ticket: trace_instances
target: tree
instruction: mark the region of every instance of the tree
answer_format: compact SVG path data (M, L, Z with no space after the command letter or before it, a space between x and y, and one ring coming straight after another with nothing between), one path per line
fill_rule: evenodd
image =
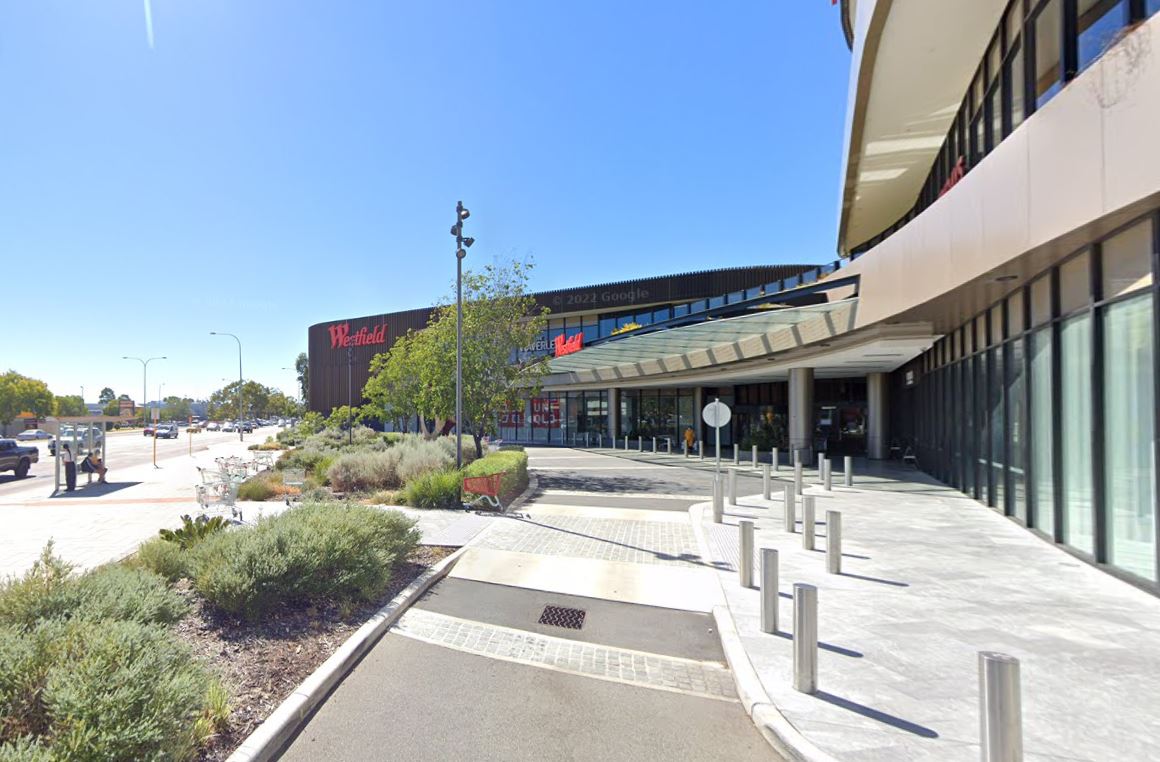
M193 401L191 398L182 398L174 395L165 398L162 417L169 420L188 420L191 414L191 405Z
M417 334L411 331L398 339L387 352L374 355L370 367L370 377L362 392L363 397L369 401L364 407L367 411L366 415L384 421L393 421L395 428L405 432L409 431L410 419L418 412L421 381L411 353L417 342Z
M540 359L520 361L519 350L532 344L545 329L547 308L539 308L525 289L532 264L517 262L488 265L481 271L463 273L463 420L456 423L460 433L471 433L478 455L482 455L482 435L494 433L499 414L529 394L535 394L548 365ZM393 366L389 357L379 365L382 377L371 390L377 394L395 386L402 386L374 399L385 404L396 391L405 410L407 397L413 397L413 409L420 414L420 424L429 435L442 429L442 421L455 415L456 306L452 301L436 307L430 325L406 340L401 368ZM433 430L427 429L425 421L430 417L436 423ZM415 384L408 384L409 373L415 375ZM393 378L388 374L398 371L403 375Z
M119 416L120 414L119 400L114 399L107 402L104 406L102 413L107 416Z
M308 356L305 352L301 352L296 358L295 365L299 385L301 392L301 398L305 403L309 398L309 361Z
M56 396L53 403L54 415L59 416L81 416L89 414L87 408L82 398L78 395L68 395L64 396Z
M110 387L106 387L101 390L99 397L99 403L102 405L106 405L110 402L116 400L116 394Z
M53 395L45 382L24 376L14 371L11 370L0 376L0 424L9 424L18 414L27 412L42 417L51 414L53 410Z

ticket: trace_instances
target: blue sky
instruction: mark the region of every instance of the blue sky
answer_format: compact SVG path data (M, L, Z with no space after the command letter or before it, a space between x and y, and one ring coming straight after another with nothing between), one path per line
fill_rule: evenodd
M450 227L458 198L471 209L472 260L532 256L535 290L672 272L759 263L820 262L833 257L848 60L837 9L825 0L752 0L733 2L355 2L351 0L151 0L155 45L149 48L142 0L39 0L0 6L0 300L9 307L0 336L0 366L44 379L57 394L85 393L91 401L103 385L139 398L142 370L122 355L168 355L150 366L150 393L204 396L237 373L236 344L209 331L234 331L243 339L247 377L294 392L293 359L306 348L306 328L314 322L428 305L447 292L455 273Z

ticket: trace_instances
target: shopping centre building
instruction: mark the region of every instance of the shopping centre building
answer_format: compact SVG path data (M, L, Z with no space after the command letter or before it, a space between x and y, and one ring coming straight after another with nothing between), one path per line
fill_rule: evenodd
M824 265L745 268L538 294L554 320L538 351L552 355L543 393L498 422L507 440L570 444L587 436L681 436L687 426L706 438L696 412L715 397L735 410L722 442L891 458L910 453L920 468L1092 564L1157 592L1157 414L1160 305L1160 0L841 0L842 25L852 50L836 261ZM362 337L349 354L356 403L370 357L407 329L424 325L426 310L317 325L310 330L311 407L323 411L347 402L347 335Z

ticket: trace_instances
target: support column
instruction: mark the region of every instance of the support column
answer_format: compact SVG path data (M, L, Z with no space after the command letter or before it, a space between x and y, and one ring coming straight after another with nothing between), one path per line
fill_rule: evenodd
M608 409L608 432L612 439L614 448L616 438L619 434L618 428L619 418L619 398L618 389L614 388L607 389Z
M888 425L889 417L888 402L889 396L888 373L872 373L867 375L867 454L870 459L886 460L889 456L889 444Z
M789 445L791 453L800 450L802 463L812 463L814 457L812 448L814 424L814 368L790 368L789 373L788 417L789 421Z
M694 386L693 413L693 421L692 426L696 435L696 441L701 442L705 426L701 416L704 405L702 387Z

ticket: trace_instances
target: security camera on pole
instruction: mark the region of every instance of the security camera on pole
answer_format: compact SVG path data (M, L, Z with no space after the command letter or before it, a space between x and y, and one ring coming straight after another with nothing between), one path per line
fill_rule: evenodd
M456 382L455 421L456 443L456 465L457 469L462 467L462 331L462 261L466 255L466 249L472 247L474 238L463 236L463 222L470 217L470 211L458 200L456 212L458 218L449 232L456 237L457 285L456 360Z

